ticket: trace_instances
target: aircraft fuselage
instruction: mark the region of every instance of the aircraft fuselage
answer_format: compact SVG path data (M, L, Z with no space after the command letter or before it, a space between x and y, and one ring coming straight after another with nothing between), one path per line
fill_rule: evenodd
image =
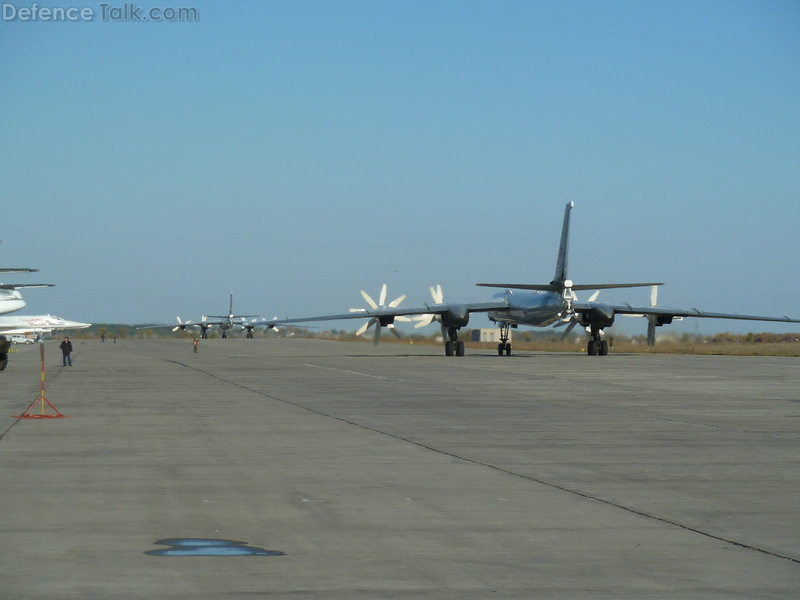
M499 312L488 312L489 320L505 323L541 327L550 325L560 320L566 313L568 307L566 300L557 294L546 292L515 292L510 289L495 295L494 298L505 299L510 309Z

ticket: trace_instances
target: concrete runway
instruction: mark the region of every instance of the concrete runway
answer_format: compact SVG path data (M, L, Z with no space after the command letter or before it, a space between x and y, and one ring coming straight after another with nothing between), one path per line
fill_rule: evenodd
M47 343L47 399L70 419L34 420L14 419L40 394L38 346L20 348L0 378L0 598L12 600L328 598L422 598L473 599L500 598L797 598L800 587L800 359L776 358L521 353L507 358L468 348L465 358L445 358L438 347L386 344L380 346L294 339L204 340L195 356L189 340L76 341L73 368L62 368L57 341Z

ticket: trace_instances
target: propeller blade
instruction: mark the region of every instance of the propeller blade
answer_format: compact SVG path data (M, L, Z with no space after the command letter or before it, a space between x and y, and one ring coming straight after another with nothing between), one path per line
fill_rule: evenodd
M379 303L377 303L381 306L385 306L386 297L387 291L387 285L385 282L382 286L379 299Z
M573 320L574 321L570 322L566 329L561 336L562 340L566 338L577 324L577 321Z
M421 328L431 324L433 322L435 315L431 314L429 315L421 315L412 319L420 322L414 325L415 328Z
M399 332L393 324L389 324L387 327L399 340L402 339L402 338Z
M441 285L437 284L436 288L433 287L429 287L432 298L436 304L443 304L443 293Z
M392 301L388 306L388 307L393 308L398 306L406 297L406 295L404 294Z
M379 323L375 329L374 338L374 345L376 346L379 344L380 340L382 327L381 327Z
M367 303L372 309L376 309L378 308L378 304L372 299L372 297L363 290L360 291L360 292L362 296Z
M651 289L651 296L650 301L651 307L656 307L657 305L658 286L652 286Z
M592 294L588 300L588 302L594 302L597 298L599 296L600 290L597 290Z
M373 318L366 322L356 331L356 335L359 336L366 332L369 328L370 327L377 322L377 321L378 320Z
M648 322L647 337L647 346L655 346L656 330L656 324L651 321Z

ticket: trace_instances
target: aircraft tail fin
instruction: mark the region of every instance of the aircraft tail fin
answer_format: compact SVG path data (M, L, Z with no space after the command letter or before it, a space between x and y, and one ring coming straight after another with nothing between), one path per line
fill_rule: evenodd
M566 204L563 222L559 248L555 272L553 280L550 285L556 290L563 289L565 280L567 282L568 258L569 232L571 211L575 203L571 201Z
M571 211L575 203L571 201L566 203L558 254L555 272L553 280L548 284L511 284L489 283L478 283L477 286L488 287L545 291L563 293L565 289L570 287L572 283L567 280L569 233Z
M571 211L575 203L571 201L566 203L558 254L555 273L552 281L548 284L495 283L480 283L475 285L487 287L555 292L574 299L573 290L591 290L654 286L663 285L663 283L618 283L584 284L575 285L568 277L568 257L569 235Z

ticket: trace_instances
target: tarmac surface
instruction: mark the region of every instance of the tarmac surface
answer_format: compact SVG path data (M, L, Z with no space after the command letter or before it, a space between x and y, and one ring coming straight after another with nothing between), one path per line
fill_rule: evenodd
M0 381L0 598L14 600L329 598L581 598L797 598L800 587L800 360L795 358L646 355L520 354L508 357L468 348L465 358L443 357L440 348L397 344L380 345L277 338L206 340L193 355L190 340L75 341L74 367L62 367L58 341L46 342L46 398L69 419L17 419L34 400L33 415L42 413L39 346L18 347Z

